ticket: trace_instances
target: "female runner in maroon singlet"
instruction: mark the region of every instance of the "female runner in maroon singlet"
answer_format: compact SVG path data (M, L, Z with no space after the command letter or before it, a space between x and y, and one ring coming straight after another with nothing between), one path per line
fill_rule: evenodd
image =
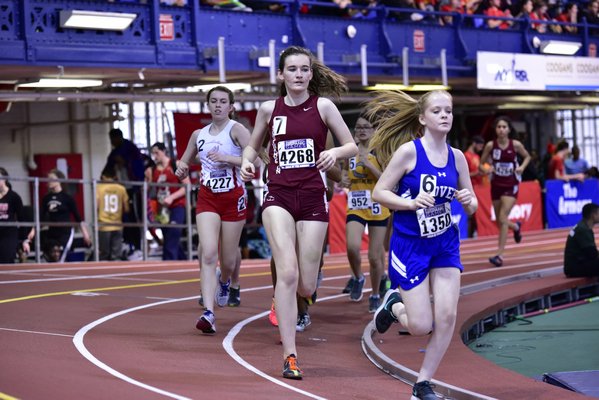
M313 57L309 50L294 46L286 49L279 58L278 77L281 82L281 96L277 100L267 101L260 106L249 145L244 149L241 170L243 180L250 180L254 175L255 169L254 162L267 134L270 142L267 191L263 205L263 221L276 265L277 283L275 290L276 311L284 356L283 377L293 379L302 379L302 373L297 364L295 339L297 316L296 291L305 298L315 292L321 253L328 225L328 207L326 199L326 188L323 174L334 166L337 159L352 157L357 153L357 147L347 126L337 108L331 100L319 96L328 93L337 95L346 87L345 80ZM325 151L327 134L329 129L341 145Z
M514 132L510 119L506 117L498 117L494 124L496 136L495 140L487 142L482 153L479 168L483 173L483 163L490 162L492 166L491 171L491 196L497 224L499 231L499 243L496 255L489 258L489 262L498 267L503 264L503 254L507 238L508 229L513 229L515 242L521 242L520 222L515 223L508 220L509 214L517 199L521 174L525 169L530 161L531 157L521 142L509 138L510 133ZM523 158L522 164L518 165L517 154Z

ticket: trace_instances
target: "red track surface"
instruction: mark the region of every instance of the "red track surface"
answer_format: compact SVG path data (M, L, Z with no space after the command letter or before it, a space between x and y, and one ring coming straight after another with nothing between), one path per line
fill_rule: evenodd
M299 359L305 374L304 381L290 381L281 379L282 355L277 329L269 324L265 315L270 305L272 293L269 270L266 261L247 261L242 264L242 307L216 309L217 335L204 337L195 328L195 322L201 311L197 303L199 276L197 263L180 262L176 263L148 262L23 265L1 265L0 271L0 399L58 399L73 398L96 399L210 398L229 399L302 399L307 398L352 399L409 398L411 388L378 370L362 353L360 338L365 327L372 317L367 311L367 294L359 304L350 302L347 296L338 296L348 276L347 258L343 256L327 256L324 270L325 278L319 291L319 302L311 308L312 324L306 331L297 335ZM496 238L465 241L462 245L462 259L466 268L462 281L464 285L528 271L561 265L566 230L525 233L523 243L517 246L510 240L503 268L491 268L487 260L496 247ZM443 376L445 381L451 381L451 376Z

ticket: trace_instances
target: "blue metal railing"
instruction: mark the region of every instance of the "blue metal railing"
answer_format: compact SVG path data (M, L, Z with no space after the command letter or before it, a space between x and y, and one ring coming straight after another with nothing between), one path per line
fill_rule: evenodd
M577 55L587 56L591 45L599 46L599 37L591 35L599 26L591 26L585 21L577 25L578 34L540 33L533 29L533 20L513 18L515 29L503 30L486 28L486 20L507 18L376 6L372 8L373 18L347 18L303 12L306 7L326 9L337 5L311 0L283 0L275 2L283 5L280 12L261 11L245 12L202 7L194 0L182 7L164 5L158 0L150 0L146 3L132 1L78 0L0 0L0 63L22 65L55 65L89 67L116 67L180 69L215 71L219 69L217 53L219 38L224 38L227 70L269 72L258 66L255 55L266 52L270 40L274 40L277 52L292 44L308 47L315 52L319 44L324 47L324 61L343 74L360 74L359 56L362 46L366 45L369 74L395 75L401 72L401 59L405 47L409 50L409 69L420 76L437 75L441 51L445 50L448 73L453 76L474 76L473 64L477 50L528 53L539 52L532 44L532 38L574 41L584 44ZM59 11L77 9L135 13L137 17L129 28L122 32L60 28ZM397 19L415 13L422 15L422 21ZM453 17L452 24L441 25L438 19L449 15ZM346 33L348 25L353 25L356 32L353 38ZM165 24L173 35L164 36ZM573 24L550 22L557 27ZM349 9L364 9L353 5Z

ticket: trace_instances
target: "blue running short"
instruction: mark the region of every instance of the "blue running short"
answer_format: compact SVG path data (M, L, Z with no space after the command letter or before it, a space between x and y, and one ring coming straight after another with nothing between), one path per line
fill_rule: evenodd
M458 226L452 225L452 227L442 234L432 238L423 238L401 234L394 231L391 237L388 274L391 282L391 288L399 287L403 290L409 290L417 286L426 279L431 269L451 267L458 268L462 273L463 269L460 258L459 247L460 243Z

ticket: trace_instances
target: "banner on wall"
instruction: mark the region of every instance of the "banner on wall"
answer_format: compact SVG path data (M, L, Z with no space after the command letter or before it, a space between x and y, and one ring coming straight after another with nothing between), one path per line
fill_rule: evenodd
M538 181L530 181L528 182L522 182L519 187L519 192L517 200L508 217L510 221L516 222L517 221L521 222L523 231L543 229L542 211L541 190ZM478 201L478 209L475 215L477 226L477 232L478 236L483 236L498 235L498 230L490 192L490 186L475 186L474 188Z
M545 205L548 227L549 228L571 227L577 224L581 220L583 206L589 202L599 203L599 181L596 179L588 179L583 182L575 181L566 182L559 180L550 180L546 181L546 192Z
M478 51L477 56L477 88L482 89L507 90L537 90L541 91L554 90L599 90L599 59L587 57L573 57L530 54L491 52Z

